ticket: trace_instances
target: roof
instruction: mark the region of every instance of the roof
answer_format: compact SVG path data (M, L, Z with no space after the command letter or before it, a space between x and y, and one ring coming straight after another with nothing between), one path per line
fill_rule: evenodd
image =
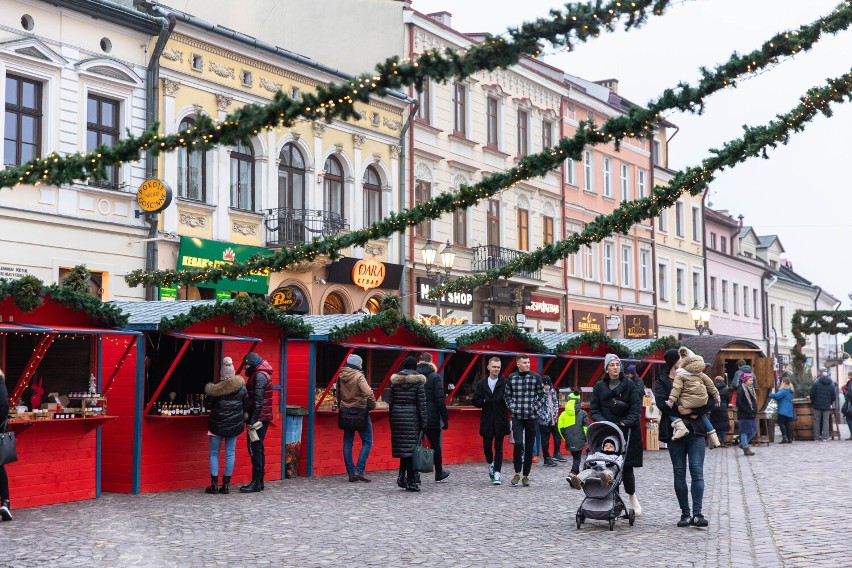
M746 348L763 350L759 345L750 340L732 336L720 335L703 335L699 336L689 336L681 341L686 347L702 356L706 364L712 365L720 351L736 343L741 344L745 344Z
M113 301L108 303L116 306L125 314L129 315L128 328L139 330L157 330L163 317L171 318L187 314L193 307L216 304L216 300L185 300L172 302L158 301Z
M345 314L323 315L295 315L313 328L310 339L315 339L327 337L334 327L341 327L359 321L368 315L367 314Z
M745 226L741 227L737 238L741 239L745 238L750 232L753 232L753 228L750 226ZM755 236L757 236L756 234L755 232Z
M777 235L766 235L764 236L759 236L758 239L759 243L757 248L763 249L764 248L768 248L777 241L778 245L782 252L785 252L785 250L779 239Z

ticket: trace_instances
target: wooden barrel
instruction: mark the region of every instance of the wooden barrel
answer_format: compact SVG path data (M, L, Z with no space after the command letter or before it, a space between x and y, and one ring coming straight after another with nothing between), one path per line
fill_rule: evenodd
M808 403L803 404L795 404L794 409L797 415L797 419L792 423L793 427L794 439L798 441L807 440L813 441L813 407Z

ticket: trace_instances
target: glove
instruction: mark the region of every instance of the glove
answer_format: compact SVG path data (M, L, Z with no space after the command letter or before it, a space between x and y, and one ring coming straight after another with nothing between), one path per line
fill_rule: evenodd
M668 401L666 401L667 406L671 408L672 406L673 408L673 403L674 402L666 400Z
M442 430L447 430L448 428L448 422L445 420L443 423Z

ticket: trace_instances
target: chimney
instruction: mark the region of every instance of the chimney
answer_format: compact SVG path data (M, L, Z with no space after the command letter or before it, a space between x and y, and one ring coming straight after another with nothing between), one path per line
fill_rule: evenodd
M618 94L618 89L619 81L616 79L612 78L603 80L595 81L595 83L600 85L608 89L614 93Z
M786 258L782 258L779 263L790 270L793 270L793 266L790 260Z
M744 215L740 214L739 216L738 214L739 224L739 228L742 228L743 226Z
M429 17L446 26L451 28L452 17L452 13L445 11L428 14L428 18Z

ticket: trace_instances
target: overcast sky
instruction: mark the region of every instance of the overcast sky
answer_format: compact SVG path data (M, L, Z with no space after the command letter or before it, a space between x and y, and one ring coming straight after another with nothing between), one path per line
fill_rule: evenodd
M761 235L777 233L795 270L842 301L842 308L849 308L852 279L849 260L852 237L850 175L852 168L852 103L836 106L833 118L817 117L787 145L770 152L770 160L753 159L719 175L711 187L711 206L739 215ZM778 32L800 26L830 12L840 0L687 0L639 29L609 33L580 46L574 52L558 51L551 47L545 61L572 74L591 80L618 78L620 95L642 105L679 81L697 82L699 66L711 67L727 60L733 51L750 52ZM808 87L821 85L826 78L838 76L852 69L852 30L821 40L813 50L790 59L771 71L743 82L739 87L712 96L702 117L677 113L667 117L681 129L670 145L670 167L675 169L698 164L710 149L741 135L741 125L760 125L793 107ZM446 11L453 13L453 27L463 32L501 32L512 25L547 15L549 8L561 8L563 3L552 0L414 0L413 7L423 13Z

